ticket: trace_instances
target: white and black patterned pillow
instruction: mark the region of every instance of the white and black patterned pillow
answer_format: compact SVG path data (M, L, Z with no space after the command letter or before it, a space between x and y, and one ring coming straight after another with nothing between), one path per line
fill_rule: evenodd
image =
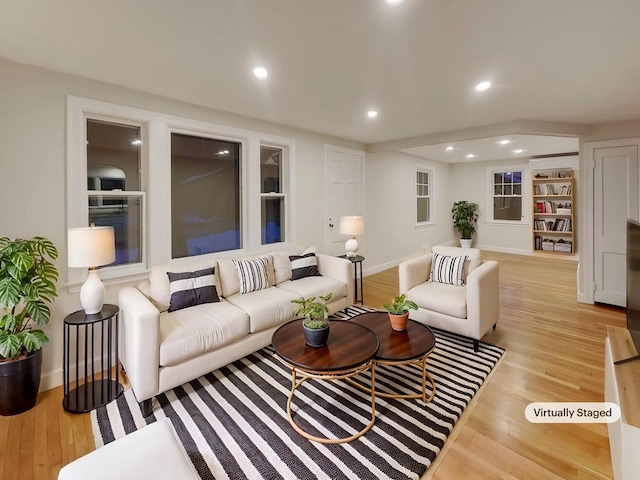
M291 263L292 274L291 281L312 276L321 276L317 264L317 258L314 252L302 255L295 255L289 256Z
M244 294L270 287L267 274L267 258L262 257L257 259L240 261L232 260L239 274L240 286L240 294Z
M183 272L177 273L171 272L167 272L169 279L171 296L168 311L170 312L196 305L207 303L219 302L220 300L215 286L214 267L212 267L192 272Z
M433 253L431 273L430 281L460 286L465 286L464 270L465 268L465 263L468 259L468 256L449 256Z

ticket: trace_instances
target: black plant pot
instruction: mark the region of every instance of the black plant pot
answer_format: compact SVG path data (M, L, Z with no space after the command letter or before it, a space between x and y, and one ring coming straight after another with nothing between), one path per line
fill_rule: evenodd
M303 325L303 331L307 345L314 347L322 347L326 345L327 341L329 335L330 325L322 329L309 329Z
M36 404L40 381L42 365L42 348L36 352L23 359L14 361L0 363L0 415L5 416L20 414L34 407Z

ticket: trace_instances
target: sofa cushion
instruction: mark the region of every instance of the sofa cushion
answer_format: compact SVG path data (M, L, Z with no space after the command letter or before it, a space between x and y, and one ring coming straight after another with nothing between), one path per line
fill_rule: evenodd
M216 268L216 262L211 260L201 260L179 265L167 264L157 265L152 267L149 276L149 295L151 300L161 313L169 309L171 295L170 284L167 272L175 272L194 271L209 268ZM217 288L218 293L221 290Z
M172 312L163 312L160 317L160 366L169 366L192 358L198 355L231 343L249 334L249 319L247 313L225 301L199 305Z
M240 294L244 294L270 287L270 285L267 274L267 266L268 260L264 257L250 260L233 260L233 261L238 273L240 284Z
M189 307L201 304L218 302L219 298L216 290L214 273L215 267L194 271L192 272L167 272L170 283L171 296L168 311L170 312Z
M245 311L250 316L250 332L255 333L285 322L292 319L296 305L291 303L291 300L300 298L300 296L292 292L278 288L269 288L245 294L236 294L228 297L227 301Z
M238 272L233 260L219 260L218 265L219 287L220 285L219 293L226 298L236 294L240 291L240 280ZM270 285L275 285L275 275L273 267L273 259L271 254L261 254L263 255L250 256L239 258L234 260L249 260L259 258L267 258L267 277Z
M436 282L459 286L465 285L466 276L465 275L465 263L468 259L467 255L461 256L451 256L434 253L432 259L431 271L429 281Z
M457 286L434 282L426 282L418 285L407 292L407 299L413 301L421 308L437 312L443 314L463 319L467 319L466 291L466 287Z
M291 264L291 280L298 280L302 278L314 276L320 276L318 269L317 257L314 252L302 255L293 255L289 257Z
M275 272L275 286L291 279L292 272L290 256L295 255L305 255L309 253L316 253L316 248L314 245L303 250L302 248L294 248L276 251L272 252L274 270Z
M278 285L278 289L283 289L294 293L301 297L307 298L315 296L315 298L332 292L332 302L345 297L347 293L347 285L337 280L330 277L308 277L297 280L284 282Z

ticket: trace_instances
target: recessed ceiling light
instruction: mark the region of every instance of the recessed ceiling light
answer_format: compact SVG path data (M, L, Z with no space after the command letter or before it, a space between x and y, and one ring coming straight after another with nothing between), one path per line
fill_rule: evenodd
M515 152L514 153L518 154L523 152L525 150L521 149L517 149L513 151Z
M394 7L397 6L401 5L406 0L384 0L384 3L388 6Z
M475 90L479 92L482 92L488 90L491 86L491 82L489 81L482 81L475 86Z
M447 146L446 149L447 151L451 151L455 148L452 146Z
M506 145L510 143L510 140L504 139L506 140L501 140L499 143L502 145Z
M477 157L475 155L470 153L471 154L467 154L466 157L467 158L473 158Z
M264 79L268 76L268 72L266 68L260 66L253 68L253 72L254 76L260 79Z
M367 112L367 116L370 118L374 118L378 116L378 112L374 110L370 110Z

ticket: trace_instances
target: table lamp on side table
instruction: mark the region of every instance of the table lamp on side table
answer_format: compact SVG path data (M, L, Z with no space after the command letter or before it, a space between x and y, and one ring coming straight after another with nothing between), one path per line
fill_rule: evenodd
M69 228L68 233L68 267L89 268L89 274L80 291L80 298L82 306L86 314L95 314L101 312L104 301L104 286L98 274L97 267L107 265L115 261L115 240L113 227L96 226Z
M360 235L364 233L364 218L361 216L342 216L340 219L340 233L350 235L350 237L345 244L346 254L347 257L355 257L358 249L358 243L356 239L356 235Z

